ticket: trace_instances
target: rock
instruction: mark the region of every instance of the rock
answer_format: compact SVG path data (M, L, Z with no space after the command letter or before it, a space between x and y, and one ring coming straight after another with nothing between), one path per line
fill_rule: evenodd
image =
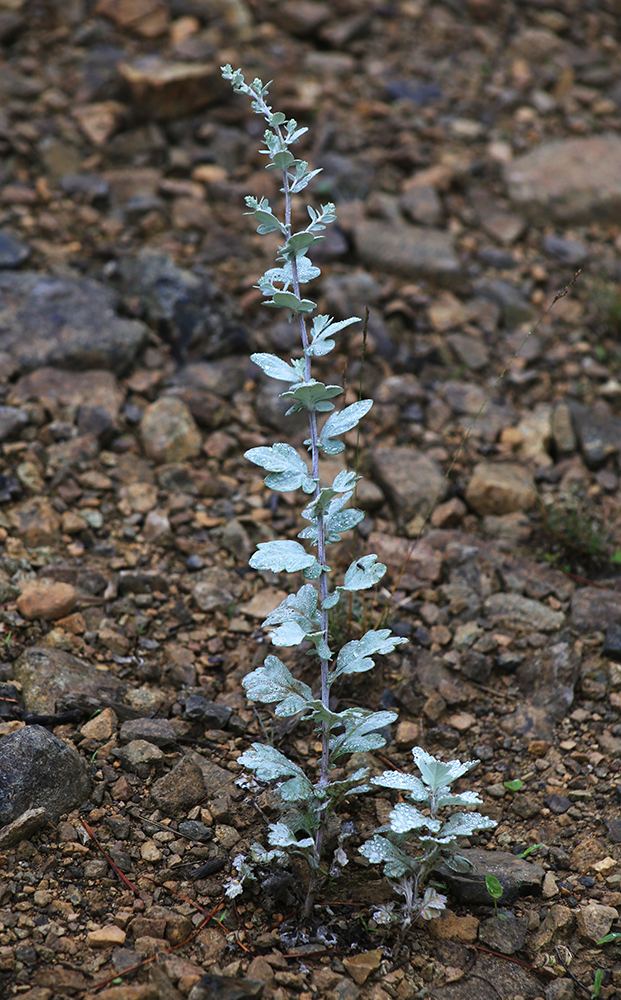
M109 924L99 929L89 931L86 936L86 943L88 947L95 949L103 949L122 946L125 942L126 936L126 932L114 924Z
M227 571L220 566L212 566L200 571L194 577L192 583L192 593L197 606L202 611L227 610L234 603L235 599L231 589L232 581Z
M39 807L27 810L15 820L0 829L0 849L4 850L32 837L47 822L48 818L47 808L40 806Z
M535 935L533 941L533 946L536 951L546 951L556 943L563 943L568 939L575 926L575 917L569 907L561 904L552 904L541 926Z
M383 948L378 948L370 951L365 952L349 957L343 958L343 964L347 972L357 985L362 985L367 979L372 972L379 968L383 954Z
M80 727L80 731L86 738L104 742L108 740L116 733L118 725L118 719L115 712L111 708L107 708L91 719L90 719Z
M504 954L511 955L522 949L528 928L528 917L516 917L511 911L493 917L482 922L479 929L479 941L491 948Z
M503 463L498 464L484 462L476 465L466 491L466 501L475 512L481 516L488 515L502 515L518 511L527 511L533 506L535 494L535 488L532 476L526 468L515 464Z
M551 428L555 451L560 455L568 455L575 451L577 443L573 425L572 414L572 410L568 404L561 402L556 405L552 413Z
M28 711L42 713L52 713L56 711L56 703L69 700L73 696L86 695L100 699L108 697L113 701L121 700L125 691L125 685L112 675L94 668L63 650L32 646L24 651L14 665L14 677L22 684L24 704Z
M607 852L603 843L593 836L587 836L577 842L570 854L571 868L583 874L590 870L594 864L603 860L607 856Z
M403 193L398 201L404 214L414 223L427 227L436 227L442 224L444 216L444 210L442 202L435 188L430 185L420 185L410 188Z
M610 413L606 405L601 401L593 408L588 408L575 403L570 406L575 434L586 465L589 469L596 470L601 468L618 451L621 434L621 421Z
M439 918L429 922L429 929L432 936L442 940L453 940L468 943L476 942L480 922L476 917L470 914L458 917L451 909L445 909Z
M157 463L182 462L199 454L202 441L201 435L187 407L181 400L171 396L164 396L147 406L140 425L140 431L144 448L148 458Z
M230 707L207 700L201 694L189 694L185 700L185 718L202 723L206 729L225 729L233 712Z
M367 219L355 226L353 235L358 256L366 267L390 271L408 279L426 278L452 283L457 279L460 269L459 261L454 251L451 234L442 230L405 225Z
M584 262L589 257L589 248L583 241L564 238L550 234L544 236L542 243L542 247L545 253L559 260L565 264L577 266Z
M146 741L158 747L163 747L175 742L177 735L171 723L166 719L145 718L128 720L122 724L119 733L119 739L122 745L137 740Z
M166 33L169 27L170 18L167 6L160 0L98 0L95 11L111 20L121 29L129 30L133 33L144 38L155 38Z
M173 769L155 782L151 788L151 796L158 807L167 815L175 815L181 812L185 812L204 800L206 793L200 767L186 756L172 768Z
M45 621L53 621L65 617L71 613L77 602L77 594L75 588L70 584L43 579L27 583L18 598L17 603L18 610L23 617L30 620L35 619L41 619Z
M113 423L117 418L125 396L114 375L110 371L92 370L76 372L47 367L41 367L19 379L10 391L10 401L18 405L31 401L46 400L46 404L57 411L65 410L77 414L85 406L103 410ZM108 480L108 485L102 488L110 488L112 484Z
M621 593L596 587L584 587L576 590L573 595L571 603L571 622L573 627L580 631L598 630L605 631L612 626L621 625Z
M523 156L518 157L505 166L505 177L510 197L514 204L539 222L543 219L564 224L586 224L601 221L610 224L621 221L621 183L617 166L621 155L621 137L610 132L579 138L554 140L543 143Z
M18 408L11 406L0 406L0 442L7 440L18 432L29 423L29 418L26 412Z
M469 872L464 874L455 872L442 864L437 871L447 883L450 891L461 901L469 905L476 904L491 905L491 900L485 882L485 875L494 875L503 886L503 894L500 901L505 906L513 903L521 896L540 894L544 873L543 868L506 852L474 849L465 849L458 852L471 862L473 866Z
M29 725L15 731L7 736L0 738L0 824L5 825L13 822L28 810L45 808L48 821L57 822L61 815L78 807L90 794L92 783L89 766L73 747L54 736L41 726Z
M503 326L510 329L524 323L528 323L532 320L534 312L533 308L520 290L510 282L498 279L491 280L481 279L475 283L476 294L481 298L490 300L501 309L501 322Z
M193 63L168 60L162 57L153 55L140 57L131 62L125 62L119 65L119 73L129 88L133 107L143 115L160 120L172 120L194 113L219 100L224 93L226 85L216 63Z
M203 358L212 358L238 351L246 346L245 332L234 318L234 310L207 274L194 272L175 263L168 254L144 248L138 255L129 257L121 264L120 273L124 294L138 299L147 322L169 341L177 358L183 361L191 348L199 350ZM232 375L230 363L227 369L219 368L219 377L206 381L205 362L198 362L196 371L181 370L173 380L173 384L182 385L194 382L197 388L227 395L227 377ZM239 381L243 381L243 368L237 363L239 370L235 385L229 383L228 388L231 394L236 391Z
M614 662L621 663L621 624L615 624L607 627L604 644L602 650L603 655Z
M119 129L127 110L124 105L116 101L107 101L79 106L72 109L72 115L79 123L84 133L96 147L103 147L108 141Z
M147 329L143 323L119 317L116 313L117 295L110 289L91 278L62 278L31 272L0 271L0 350L9 353L23 370L30 371L47 365L81 369L101 367L123 375L128 370L146 341Z
M577 920L577 933L584 939L596 944L608 934L614 920L618 919L619 913L617 909L613 907L591 902L579 909Z
M21 539L26 546L31 549L47 546L53 546L58 540L60 520L53 508L46 500L35 498L12 508L9 517L16 536Z
M191 989L188 1000L212 1000L215 996L222 1000L259 1000L263 991L264 983L259 980L245 979L218 975L214 973L205 973ZM201 941L203 948L205 943ZM212 955L211 961L215 960Z
M30 255L32 251L30 247L18 239L5 229L0 229L0 269L8 268L7 269L19 267Z
M446 488L442 471L436 462L423 453L409 447L397 447L391 448L381 447L373 450L371 456L374 477L394 507L398 516L407 521L418 513L426 514L433 501L444 496Z
M534 631L551 632L559 630L565 622L565 616L560 612L552 610L549 606L517 594L507 594L499 592L489 596L484 603L484 614L494 624L504 624L516 627L520 627Z

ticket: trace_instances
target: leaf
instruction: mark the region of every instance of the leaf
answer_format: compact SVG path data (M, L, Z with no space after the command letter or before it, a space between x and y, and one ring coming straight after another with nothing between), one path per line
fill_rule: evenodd
M280 394L281 398L294 400L293 404L287 412L287 415L305 409L311 411L328 412L334 408L334 404L329 401L343 392L342 386L327 385L312 379Z
M248 564L255 570L270 570L277 573L282 571L290 573L302 571L316 563L316 558L312 553L308 553L300 543L292 540L277 540L259 543L256 551L251 558Z
M436 808L442 808L448 806L471 806L483 804L478 794L474 792L467 791L459 794L450 794L440 795L436 797Z
M389 629L369 630L361 639L351 641L341 648L337 658L335 669L332 675L333 679L344 674L364 672L374 667L374 661L371 657L378 654L386 654L392 652L396 646L408 641L403 638L395 636Z
M264 294L272 294L279 289L274 288L274 282L283 283L283 291L293 284L293 268L291 262L285 261L282 267L268 269L259 281L257 287L264 289ZM317 267L306 257L298 257L297 262L298 282L306 283L321 275L321 270Z
M301 381L303 376L294 366L287 363L274 355L265 353L256 353L251 355L251 360L256 364L264 371L266 375L279 381L284 381L290 383Z
M330 742L331 759L335 760L340 756L346 753L366 752L370 750L378 749L385 745L386 741L380 730L393 723L398 718L398 713L387 711L374 713L360 708L352 708L338 714L339 719L345 728L345 733L334 737Z
M441 916L446 907L447 897L439 893L432 887L427 887L421 905L419 912L419 916L426 920L436 919Z
M320 447L328 454L336 454L344 449L343 443L334 440L337 436L352 430L369 411L373 404L373 400L360 400L329 416L320 433L318 442Z
M290 595L275 609L267 617L263 623L263 627L281 626L273 630L271 637L274 644L280 646L298 645L304 639L309 639L322 659L331 659L332 655L323 638L321 615L317 608L318 593L312 584L306 584L296 594Z
M513 792L521 790L524 784L524 782L520 779L514 779L509 781L505 781L503 784L506 789Z
M453 760L446 763L439 760L419 747L414 747L412 752L415 764L420 770L423 782L434 792L441 788L448 787L456 780L477 765L481 761L475 760L464 762Z
M272 301L264 303L264 305L277 308L288 308L293 314L313 312L317 304L310 300L305 299L301 299L292 292L276 292L273 297Z
M269 843L276 847L305 851L313 848L314 844L312 838L308 838L298 841L293 831L283 822L279 822L270 825L270 831L268 837Z
M302 769L274 747L257 743L253 743L250 748L240 755L238 762L249 769L255 771L259 779L263 781L271 781L283 777L289 777L293 776L302 778L306 777Z
M441 826L440 820L434 820L426 816L413 806L407 803L398 803L390 814L390 825L392 830L396 833L407 833L411 831L425 827L432 832L437 832Z
M290 189L291 194L296 194L305 189L309 182L322 171L322 168L318 168L311 171L305 172L302 176L298 178L291 184ZM301 132L306 130L300 130Z
M493 900L500 900L503 894L503 887L498 879L494 876L488 873L485 877L485 882L487 891Z
M287 252L292 252L295 257L302 255L319 239L310 232L303 231L291 235L288 240L286 246Z
M244 454L245 458L267 470L271 474L266 477L265 482L268 487L276 491L288 492L301 488L307 493L313 492L315 488L315 481L310 475L307 465L291 445L279 442L269 447L259 447L251 449Z
M268 655L265 660L264 665L255 669L242 680L242 684L245 689L250 700L266 703L279 702L274 714L280 717L288 717L307 710L313 696L311 688L301 681L294 679L288 668L275 655Z
M377 554L371 554L362 557L352 563L346 572L344 578L344 582L341 589L349 591L355 591L370 588L377 584L382 578L386 571L386 566L377 562Z
M496 822L475 812L476 813L455 813L443 824L438 836L442 838L454 838L460 836L469 836L474 832L478 830L491 829L497 826Z
M336 333L356 322L360 322L359 317L353 317L337 322L333 322L331 317L324 315L319 315L314 317L313 324L311 330L311 343L308 349L308 354L317 357L324 356L334 349L336 342L332 339Z
M383 787L392 788L408 792L411 798L415 801L423 803L428 803L430 799L430 794L428 789L418 777L408 774L395 771L384 771L381 775L373 777L371 780L373 784Z
M363 844L359 849L360 853L368 859L372 864L384 864L384 870L387 877L392 878L399 878L411 871L413 867L412 860L396 845L383 836L375 834L371 839Z

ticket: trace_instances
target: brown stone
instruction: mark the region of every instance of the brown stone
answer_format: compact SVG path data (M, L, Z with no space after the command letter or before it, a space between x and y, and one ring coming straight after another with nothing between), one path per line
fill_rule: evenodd
M23 617L30 620L39 619L46 621L52 621L62 618L71 613L77 601L77 594L75 589L71 584L50 581L43 579L27 584L18 598L17 605L18 610Z

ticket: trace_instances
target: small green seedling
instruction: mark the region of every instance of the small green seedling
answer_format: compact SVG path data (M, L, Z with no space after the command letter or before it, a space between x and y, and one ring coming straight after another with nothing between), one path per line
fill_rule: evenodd
M498 900L502 899L503 892L503 888L499 880L495 876L487 874L485 880L485 882L487 891L492 898L494 903L495 916L498 916Z
M621 938L621 932L611 932L599 940L596 945L600 946L615 941Z
M604 974L602 969L598 968L595 974L593 988L591 995L591 1000L596 1000L600 995L601 987L603 982L603 978Z
M540 848L544 848L548 846L544 843L538 843L529 847L522 852L519 856L521 859L525 859L532 853L536 851Z
M515 792L519 791L524 787L524 782L520 779L512 779L514 780L505 781L504 786L508 791Z

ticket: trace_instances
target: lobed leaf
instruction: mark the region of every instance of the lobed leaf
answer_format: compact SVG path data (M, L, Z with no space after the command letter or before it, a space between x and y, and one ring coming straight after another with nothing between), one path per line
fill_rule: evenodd
M390 878L400 878L412 870L412 860L396 845L381 835L375 834L371 839L363 844L359 849L360 853L368 859L372 864L383 864L386 876Z
M313 492L315 488L315 481L310 475L307 465L291 445L279 442L269 447L263 446L251 449L244 454L245 458L267 470L270 474L265 479L266 485L273 490L287 492L301 488L307 493Z
M429 803L430 799L430 795L429 790L418 777L409 774L396 771L385 771L381 775L375 776L371 780L373 784L383 787L392 788L408 792L413 801Z
M310 300L306 299L301 299L292 292L286 292L282 291L274 293L273 298L270 302L263 303L264 305L277 308L288 308L293 314L310 313L316 308L316 304Z
M331 317L327 315L319 315L314 317L311 332L311 343L308 349L308 354L317 357L324 356L334 349L336 342L332 339L336 333L356 322L360 322L359 317L353 317L337 322L333 322Z
M345 729L344 733L332 738L330 742L331 759L335 760L340 756L347 753L365 752L379 748L385 745L386 741L380 730L394 722L398 718L398 713L389 711L378 712L374 713L360 708L350 708L339 714L339 719Z
M355 591L369 588L375 586L382 578L386 571L386 565L377 562L377 554L370 554L360 558L352 563L346 572L342 589L349 591Z
M450 786L456 780L477 765L481 761L475 760L464 762L456 760L445 762L439 760L419 747L415 747L412 751L415 764L420 770L423 782L433 791Z
M390 825L392 830L396 833L406 833L424 827L434 833L439 831L442 825L439 820L435 820L425 815L413 806L407 803L398 803L390 814Z
M454 813L442 826L439 834L441 838L464 836L469 836L474 832L478 830L492 829L497 826L496 822L478 813Z
M320 432L318 444L327 454L336 454L344 449L344 443L333 440L338 436L345 433L354 428L370 409L373 404L373 400L360 400L329 416Z
M334 404L330 400L343 392L342 386L327 385L312 379L280 394L282 398L295 400L293 404L287 412L289 414L304 409L311 411L328 412L334 408Z
M336 665L332 675L333 679L341 675L368 671L374 666L374 661L370 658L374 655L391 653L396 646L408 641L403 638L395 636L388 628L379 630L369 630L360 640L353 640L342 647L338 655Z
M288 717L308 710L313 700L312 690L308 685L294 678L287 667L275 655L268 655L265 660L264 665L255 669L242 680L242 684L245 689L250 700L268 703L279 702L274 714L280 717Z
M258 743L253 743L250 748L240 755L238 762L251 770L255 771L259 780L270 781L280 778L295 776L302 778L306 777L302 769L274 747Z

